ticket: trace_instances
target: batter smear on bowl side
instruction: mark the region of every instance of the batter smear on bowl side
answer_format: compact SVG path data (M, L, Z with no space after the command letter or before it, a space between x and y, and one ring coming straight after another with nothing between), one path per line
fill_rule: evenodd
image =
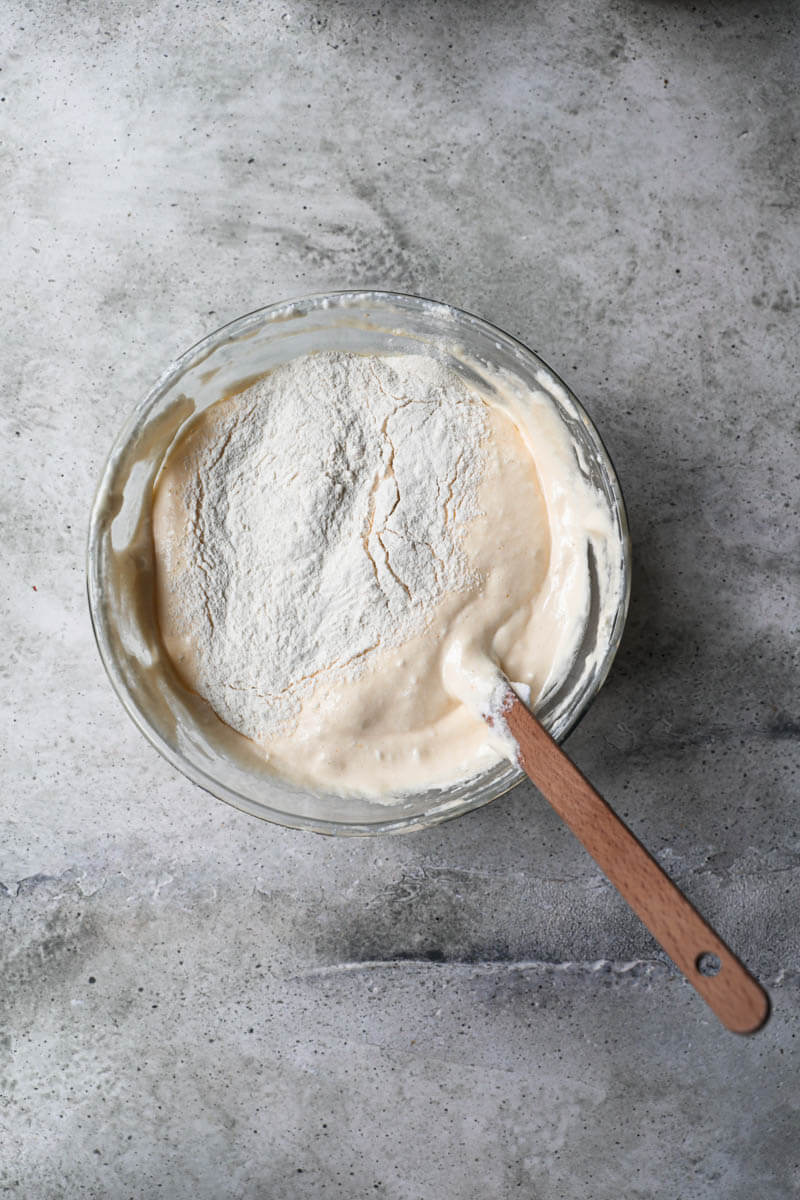
M159 626L164 645L180 677L228 726L256 745L270 769L287 780L317 790L388 798L473 777L503 753L483 723L448 690L446 663L491 659L535 698L565 678L581 642L590 604L588 544L602 568L614 537L607 508L582 475L569 439L544 392L525 406L499 392L490 397L475 390L451 367L432 357L320 353L296 359L206 409L190 422L171 449L156 481L153 510Z

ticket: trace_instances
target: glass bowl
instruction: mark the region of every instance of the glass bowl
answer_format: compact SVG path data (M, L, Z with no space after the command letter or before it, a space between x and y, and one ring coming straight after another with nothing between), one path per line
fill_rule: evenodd
M168 367L133 413L115 443L105 466L91 515L88 548L88 598L93 626L102 661L118 697L143 734L170 763L211 794L253 815L287 826L329 834L363 835L419 829L467 812L500 796L523 778L520 768L502 761L475 778L387 803L362 798L313 793L276 778L206 704L179 681L159 640L153 597L154 556L150 521L153 484L167 451L188 420L237 385L297 356L320 350L374 353L434 352L470 381L492 390L491 375L499 371L524 391L548 391L569 433L580 469L608 501L619 539L618 604L613 621L601 633L596 611L590 614L582 646L567 680L537 706L537 716L558 740L566 736L584 714L607 676L621 637L627 611L630 577L630 547L623 499L610 459L590 419L571 393L532 351L482 319L441 303L396 293L347 291L308 297L259 309L208 335Z

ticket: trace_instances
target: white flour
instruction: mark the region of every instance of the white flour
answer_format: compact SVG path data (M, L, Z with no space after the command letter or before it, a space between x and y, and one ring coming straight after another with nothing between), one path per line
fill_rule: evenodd
M188 567L176 581L176 599L187 627L196 633L197 688L230 726L255 739L290 727L304 695L323 673L337 671L354 677L378 648L400 645L423 630L435 605L446 593L463 589L472 579L460 543L464 523L477 514L476 494L483 473L484 403L445 366L422 356L368 357L349 354L324 354L304 357L274 371L241 395L233 418L199 454L196 474L185 497L192 520Z

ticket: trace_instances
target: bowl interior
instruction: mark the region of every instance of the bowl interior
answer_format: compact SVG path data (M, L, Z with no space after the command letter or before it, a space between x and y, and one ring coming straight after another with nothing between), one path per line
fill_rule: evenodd
M362 834L419 828L479 806L503 793L522 778L519 768L502 762L476 778L448 787L396 798L389 802L311 793L274 777L203 701L180 683L160 643L154 607L151 507L153 483L168 449L188 420L227 392L296 357L318 351L349 351L374 354L433 352L484 391L493 391L492 377L500 371L522 392L547 391L568 429L581 470L607 500L619 538L618 582L620 599L611 628L599 629L600 585L592 558L593 604L582 645L567 679L536 710L554 737L563 738L583 715L607 674L622 633L629 589L629 547L623 500L611 463L591 422L573 396L531 351L480 319L450 307L415 297L376 292L347 292L306 298L253 312L205 338L167 369L134 413L116 441L103 474L91 517L88 560L89 603L98 646L113 686L133 720L161 753L187 776L223 800L263 818L320 832ZM595 656L599 636L607 642Z

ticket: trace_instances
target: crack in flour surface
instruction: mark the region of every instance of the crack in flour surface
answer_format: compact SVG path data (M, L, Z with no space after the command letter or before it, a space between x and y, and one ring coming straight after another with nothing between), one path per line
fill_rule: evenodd
M232 400L212 439L201 444L184 497L190 532L182 570L175 572L171 602L192 637L196 688L230 726L254 740L290 728L308 691L328 672L355 678L375 651L402 644L423 631L434 608L444 596L475 583L461 544L464 525L478 514L477 494L483 471L487 408L450 368L426 356L369 357L352 354L315 354L279 367Z

